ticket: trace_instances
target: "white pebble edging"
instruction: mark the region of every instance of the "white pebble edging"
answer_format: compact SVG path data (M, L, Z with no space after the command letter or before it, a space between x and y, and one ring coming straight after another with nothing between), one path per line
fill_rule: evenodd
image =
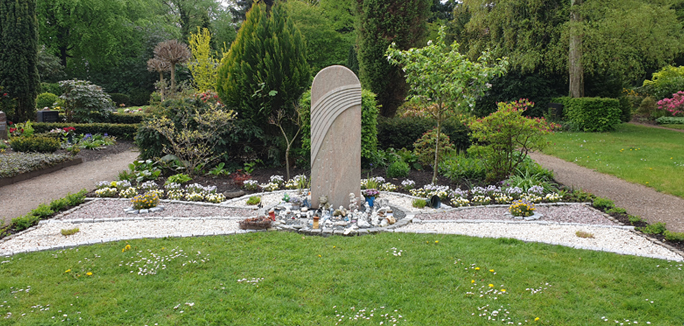
M149 238L181 237L206 236L236 234L252 232L239 229L238 221L234 219L203 219L154 220L89 223L71 223L67 221L54 221L50 223L42 223L30 232L24 233L0 244L0 255L7 256L19 253L58 249L116 241ZM79 228L79 232L69 236L61 236L61 229Z
M571 225L528 223L493 223L489 221L484 223L428 223L412 224L395 230L393 232L418 233L454 234L480 237L501 238L513 238L529 242L537 242L571 247L580 249L600 251L678 261L684 261L684 257L662 246L652 242L625 228L615 227L598 227L594 225ZM595 238L581 238L576 236L576 231L583 231L593 234Z

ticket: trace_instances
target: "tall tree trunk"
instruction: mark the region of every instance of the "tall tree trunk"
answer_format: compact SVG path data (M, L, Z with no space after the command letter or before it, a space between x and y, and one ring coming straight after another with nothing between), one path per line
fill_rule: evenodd
M437 130L435 150L435 159L434 163L433 170L432 184L435 184L437 176L438 170L438 160L439 156L441 127L442 119L442 103L440 102L438 107L437 122Z
M583 97L584 95L583 73L582 58L582 40L578 26L581 21L581 17L579 13L579 8L581 5L583 0L571 0L571 6L570 21L571 21L570 32L568 65L569 71L569 92L571 97L576 98Z

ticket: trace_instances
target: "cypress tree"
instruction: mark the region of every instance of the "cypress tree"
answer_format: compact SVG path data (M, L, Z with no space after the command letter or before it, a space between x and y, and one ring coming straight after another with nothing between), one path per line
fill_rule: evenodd
M35 99L37 95L40 81L37 68L38 36L35 0L0 0L0 84L6 93L15 100L16 106L13 118L18 121L24 121L35 118Z
M398 49L403 50L418 46L423 39L427 29L427 21L433 0L407 0L403 1L391 0L356 0L358 12L358 39L359 49L358 56L360 80L366 88L377 94L377 103L382 105L381 116L392 117L403 102L408 90L403 73L400 67L391 65L384 54L390 44L395 41Z
M228 53L220 65L218 75L217 91L223 103L238 113L238 120L248 120L254 126L263 130L268 123L273 111L283 109L294 110L294 104L304 91L308 88L310 80L310 69L306 59L306 51L304 41L299 31L288 18L284 9L276 3L269 12L267 5L259 1L253 5ZM268 95L272 91L277 91L276 95Z

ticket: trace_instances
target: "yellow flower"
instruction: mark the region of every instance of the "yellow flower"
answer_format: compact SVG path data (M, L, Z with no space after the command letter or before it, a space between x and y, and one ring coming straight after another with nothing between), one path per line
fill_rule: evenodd
M495 286L492 284L487 285L491 288L492 288Z
M321 255L318 255L318 257L321 257Z
M68 269L64 272L67 273L71 272L71 269Z
M537 317L536 316L535 321L537 321L541 318Z
M478 267L476 267L475 270L478 271L481 269Z
M333 249L337 247L335 246L333 246Z
M471 280L471 283L475 283L475 280Z
M488 270L491 272L494 272L494 270L492 269Z
M438 243L438 240L436 240L435 243Z
M86 275L90 276L94 273L91 272L87 272Z
M506 292L506 290L504 289L502 289L501 292Z

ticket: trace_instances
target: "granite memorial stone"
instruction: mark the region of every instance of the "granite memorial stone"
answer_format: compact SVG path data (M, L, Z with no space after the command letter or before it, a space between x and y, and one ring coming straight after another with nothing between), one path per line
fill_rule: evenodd
M355 74L344 66L334 65L321 70L316 76L313 82L311 94L311 189L312 207L319 207L319 197L326 195L332 207L346 206L349 202L349 195L353 193L357 198L360 194L361 162L361 85Z

